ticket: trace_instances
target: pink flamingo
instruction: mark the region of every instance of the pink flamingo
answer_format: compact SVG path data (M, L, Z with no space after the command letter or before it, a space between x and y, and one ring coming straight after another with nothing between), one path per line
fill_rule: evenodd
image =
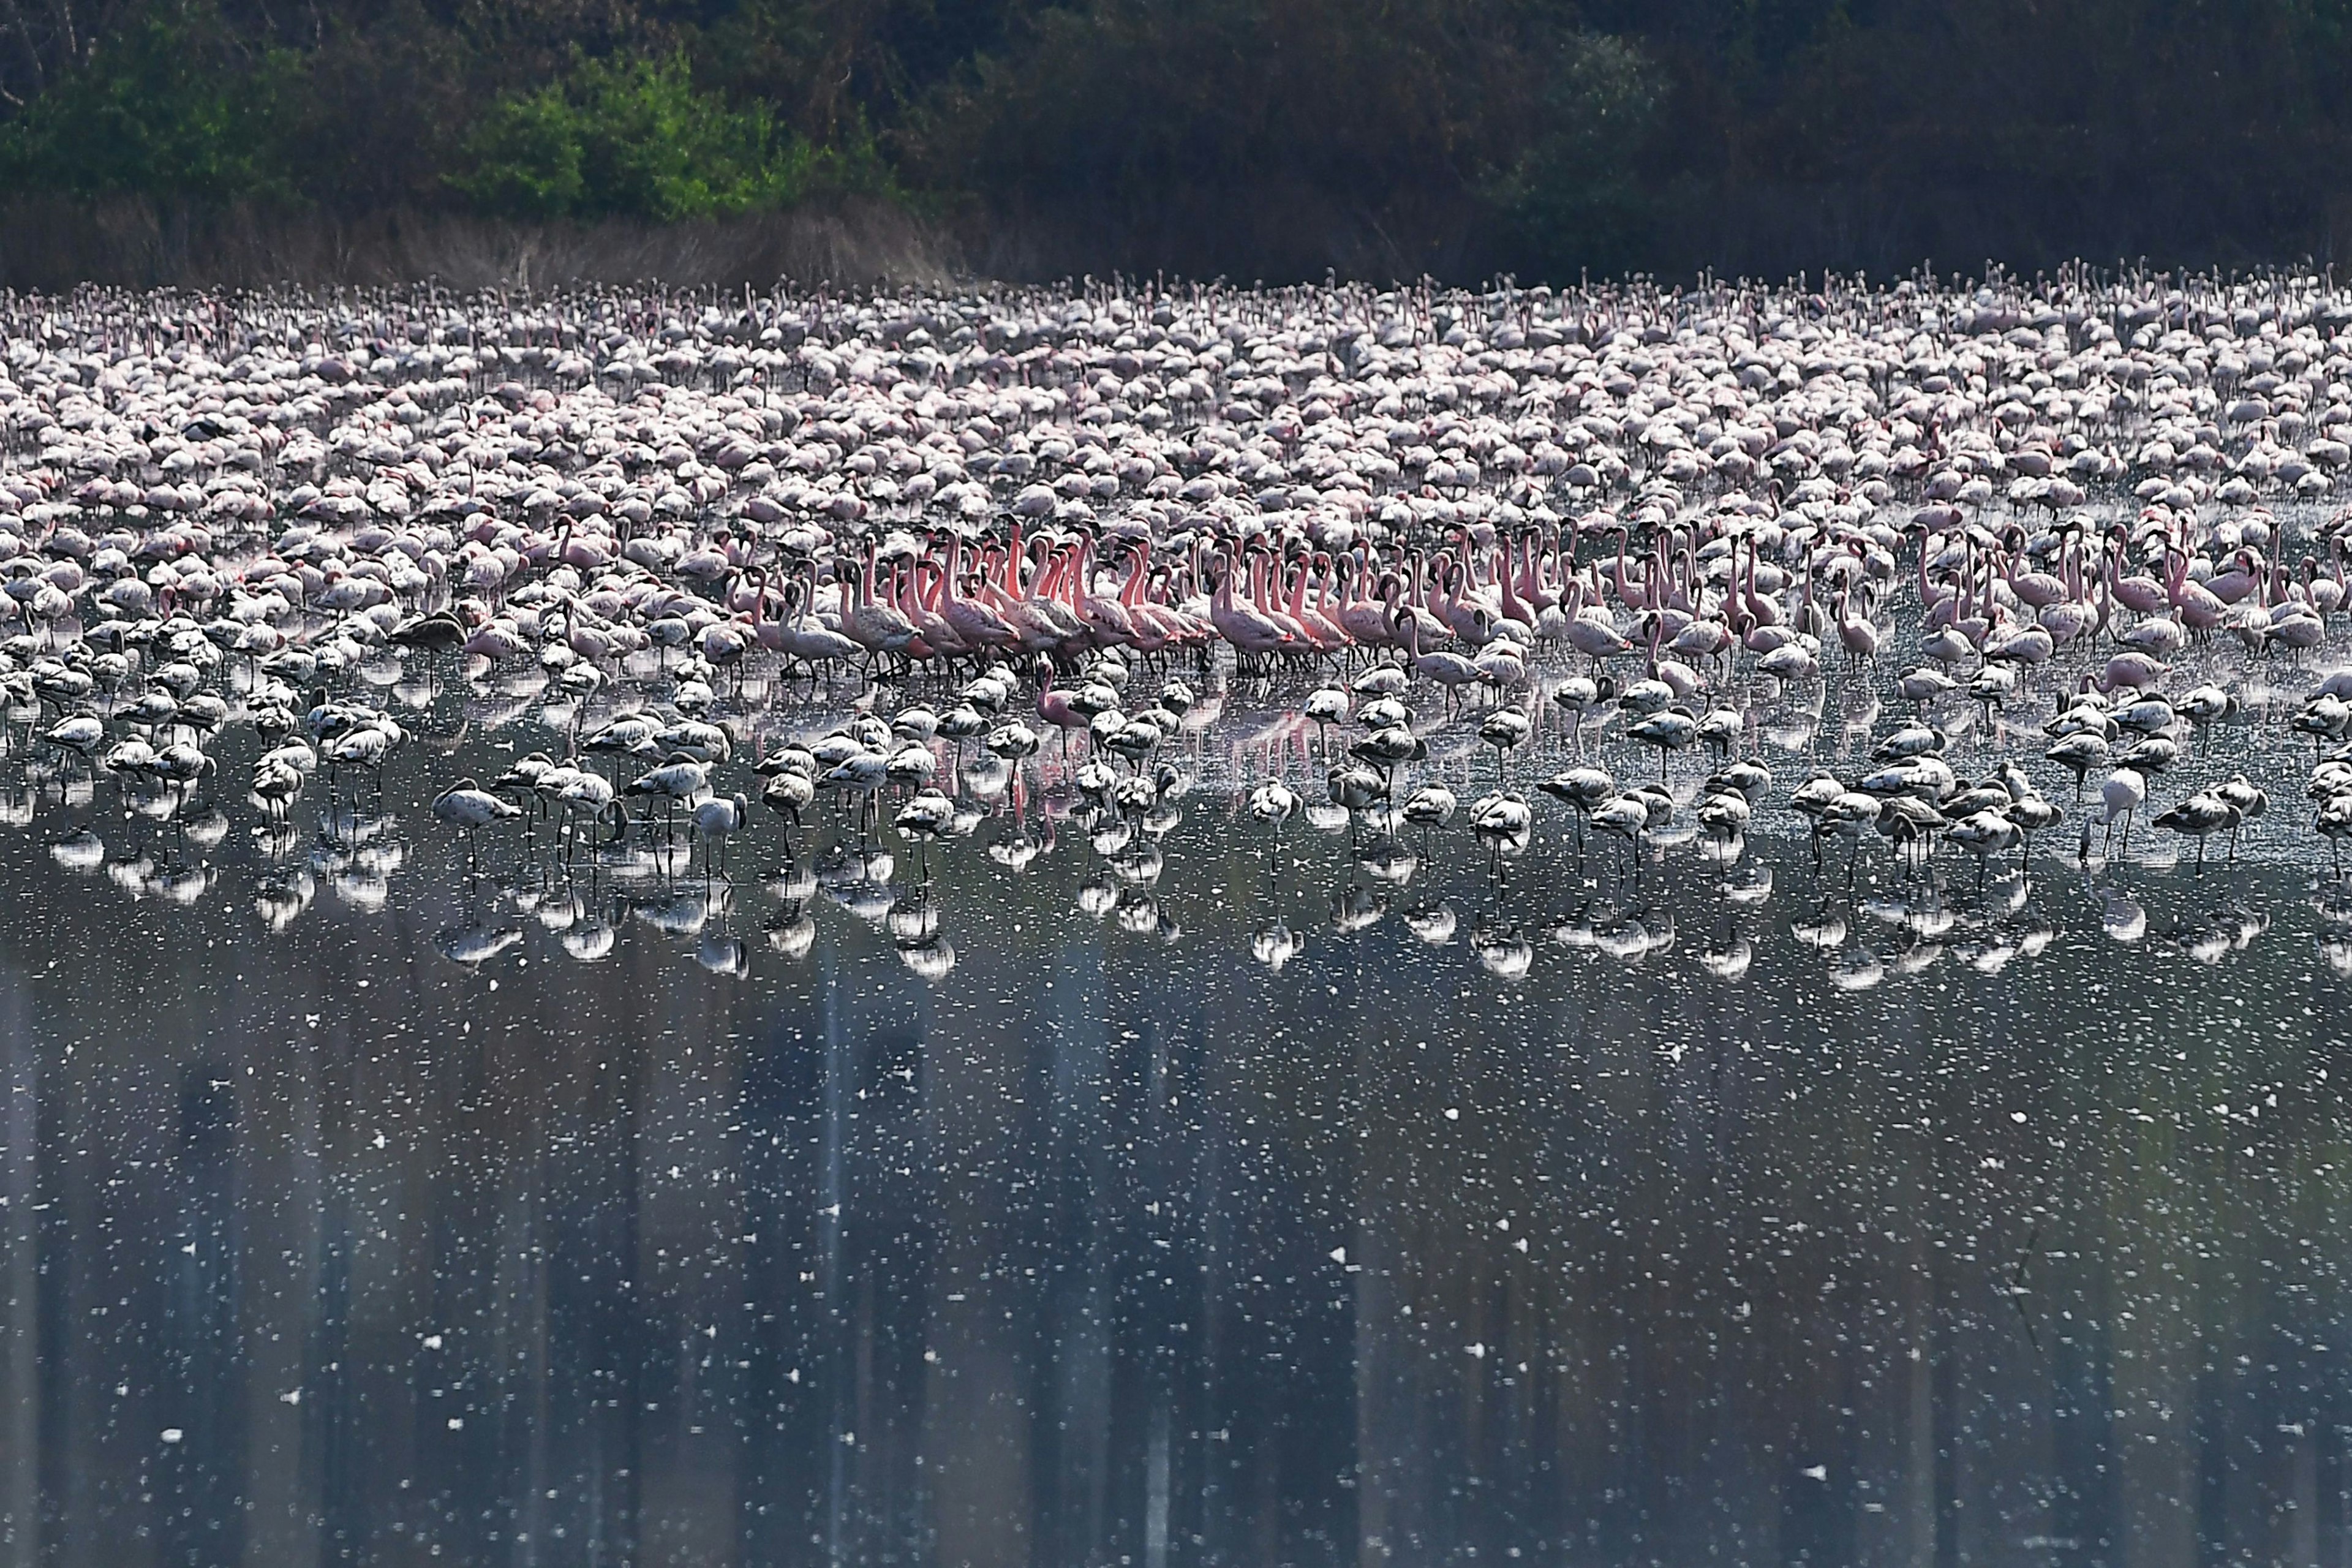
M1836 605L1837 632L1851 662L1855 664L1874 661L1880 639L1879 630L1865 612L1859 616L1849 613L1853 595L1850 587L1840 587Z
M1054 688L1055 668L1049 659L1039 659L1036 668L1038 689L1034 702L1035 710L1042 721L1060 731L1062 754L1067 755L1069 735L1074 731L1083 731L1087 728L1088 718L1075 708L1068 694Z
M965 598L959 593L962 543L961 535L950 531L945 572L938 612L963 642L975 649L1005 647L1013 642L1016 635L1009 622L992 607L978 601Z

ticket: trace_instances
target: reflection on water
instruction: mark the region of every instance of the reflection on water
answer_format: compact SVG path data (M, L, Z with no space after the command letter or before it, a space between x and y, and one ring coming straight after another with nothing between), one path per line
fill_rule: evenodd
M0 938L6 1268L0 1497L9 1562L1034 1563L2344 1562L2352 1345L2344 1260L2352 1004L2345 894L2294 866L2084 868L2045 846L2030 880L1947 862L1922 879L1885 854L1759 831L1738 857L1591 842L1547 815L1527 845L1293 823L1276 852L1225 793L1198 792L1152 829L1042 807L1021 783L935 843L816 841L730 889L648 847L563 875L547 841L466 878L462 846L371 809L205 855L92 809L89 843L0 836L15 918Z

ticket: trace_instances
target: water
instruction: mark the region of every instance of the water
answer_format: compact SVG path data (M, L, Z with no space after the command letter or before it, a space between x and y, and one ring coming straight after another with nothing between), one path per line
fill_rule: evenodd
M293 843L174 831L47 794L31 826L0 834L0 1047L6 1077L0 1550L10 1563L1034 1563L2343 1562L2351 1548L2352 1324L2342 1237L2352 1187L2352 896L2324 875L2291 792L2233 868L2147 858L2077 864L2071 819L2039 846L2030 881L1945 851L1930 884L1874 849L1853 873L1764 812L1740 859L1574 842L1547 802L1525 854L1492 859L1460 830L1389 842L1291 823L1280 849L1234 808L1234 771L1264 767L1227 719L1165 840L1098 855L1047 775L1029 774L972 833L921 850L884 834L893 881L862 883L822 824L788 887L772 826L732 845L733 895L642 862L563 877L546 851L487 842L479 876L420 805L425 784L509 756L478 732L402 757L385 784L390 820L299 816ZM52 847L86 822L105 847L79 873Z

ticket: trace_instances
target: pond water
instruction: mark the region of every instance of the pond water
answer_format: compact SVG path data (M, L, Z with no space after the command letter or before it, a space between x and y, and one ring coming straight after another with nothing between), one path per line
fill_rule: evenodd
M1303 740L1213 733L1197 788L1160 837L1093 845L1044 756L961 835L919 848L885 829L864 853L822 807L791 864L772 825L730 845L733 888L639 849L565 868L547 838L485 837L478 870L422 805L433 783L509 759L449 694L436 708L451 740L401 754L377 806L301 812L282 841L196 807L187 832L122 817L110 788L25 784L0 847L0 1512L7 1563L511 1562L520 1563L2342 1563L2352 1549L2352 1291L2343 1236L2352 1188L2352 902L2284 806L2232 866L2177 863L2143 824L2135 858L2078 858L2072 819L2038 847L2028 878L1947 853L1924 879L1874 851L1853 868L1766 811L1734 864L1688 846L1587 846L1548 810L1524 853L1290 823L1279 844L1238 809L1238 778ZM2301 764L2278 742L2284 802Z

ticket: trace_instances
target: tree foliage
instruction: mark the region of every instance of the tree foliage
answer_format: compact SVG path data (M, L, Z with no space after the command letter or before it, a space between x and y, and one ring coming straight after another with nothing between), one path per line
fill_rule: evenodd
M13 184L87 196L113 194L206 198L292 195L302 60L287 48L234 48L215 12L145 14L94 46L85 65L63 77L0 129L0 175Z
M933 187L980 192L1036 213L1075 204L1097 227L1112 265L1296 275L1335 250L1401 272L1475 266L1496 240L1520 232L1570 250L1589 220L1619 222L1654 95L1640 47L1578 32L1567 8L1538 0L1096 0L1088 5L1044 9L914 107L901 137L911 169Z
M2200 263L2284 260L2352 246L2352 0L0 0L0 175L11 187L179 203L300 202L343 209L451 203L514 216L673 219L773 209L851 190L915 197L969 235L978 264L1034 272L1142 269L1253 277L1517 271L1525 279L1633 268L1666 270L2051 263L2074 254Z
M1538 274L1558 276L1578 268L1610 273L1640 264L1652 239L1655 201L1639 161L1655 133L1663 100L1662 82L1647 56L1622 38L1578 31L1547 38L1539 55L1537 111L1529 116L1515 156L1507 154L1482 189L1496 211L1505 247L1520 265Z
M763 102L730 103L722 95L696 88L683 55L601 61L581 57L562 79L531 91L505 95L489 107L463 147L451 184L487 209L538 216L591 217L619 215L670 221L792 207L820 189L879 188L887 182L867 138L847 139L839 148L823 148L780 126Z

